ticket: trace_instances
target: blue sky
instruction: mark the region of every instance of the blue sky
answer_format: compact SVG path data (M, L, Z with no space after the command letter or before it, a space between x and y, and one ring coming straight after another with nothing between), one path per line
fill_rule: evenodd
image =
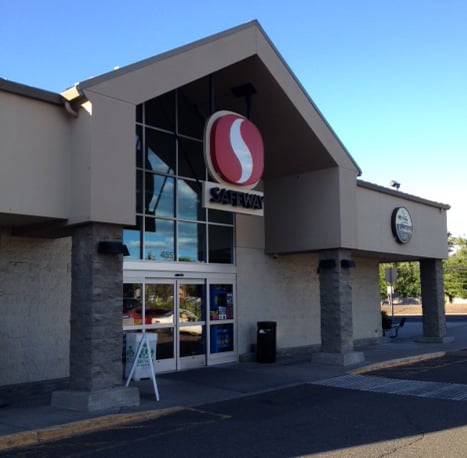
M0 0L0 77L59 93L75 83L194 41L254 19L258 20L276 47L363 171L362 179L387 186L392 178L401 183L401 191L449 204L448 228L454 235L467 236L467 192L464 182L467 165L467 2L463 0L251 0L222 1L88 0L69 2L61 0Z

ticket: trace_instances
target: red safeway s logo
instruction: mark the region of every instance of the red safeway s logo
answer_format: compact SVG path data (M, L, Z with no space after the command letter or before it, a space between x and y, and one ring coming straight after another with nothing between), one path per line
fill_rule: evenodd
M211 173L218 182L249 188L254 187L261 179L264 167L264 149L261 135L255 125L245 117L229 111L220 111L213 114L207 122L205 136L205 154L206 162Z

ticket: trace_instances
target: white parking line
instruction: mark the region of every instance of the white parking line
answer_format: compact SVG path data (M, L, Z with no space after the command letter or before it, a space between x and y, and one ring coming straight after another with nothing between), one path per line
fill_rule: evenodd
M463 401L467 401L467 385L450 383L410 380L394 379L382 377L355 375L346 375L313 382L312 384L339 388L382 393L437 399Z

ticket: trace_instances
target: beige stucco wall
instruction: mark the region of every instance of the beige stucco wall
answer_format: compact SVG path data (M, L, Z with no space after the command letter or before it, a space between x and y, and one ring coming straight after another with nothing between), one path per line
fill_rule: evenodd
M22 96L0 91L0 137L2 141L2 153L0 157L0 214L39 217L43 220L54 218L66 219L69 224L91 221L127 225L135 223L135 157L134 144L135 106L112 98L92 94L92 116L81 108L77 118L68 115L64 107ZM4 218L5 225L10 221Z
M381 323L379 285L379 264L377 259L372 258L354 257L355 266L352 270L352 296L353 326L354 340L364 342L382 336Z
M393 195L357 186L357 201L358 240L357 249L381 253L382 258L385 252L403 256L411 256L419 258L446 258L448 254L447 239L447 219L446 210L420 202ZM391 229L391 216L394 209L401 206L406 207L410 213L413 221L413 236L408 244L400 244L394 240Z
M71 249L71 238L65 238L52 240L11 237L6 231L0 231L0 307L1 311L0 354L0 386L12 384L39 381L65 377L69 375L70 293L71 285L70 263Z
M209 38L184 47L184 53L177 49L134 64L82 83L87 95L91 92L138 104L195 80L255 54L257 50L257 30L253 27L241 29L228 34L218 34L215 40Z
M334 248L340 246L341 235L340 230L340 219L339 172L337 168L332 168L294 176L288 176L265 181L265 211L266 237L265 248L268 253L289 253L319 249Z
M135 106L117 99L94 94L88 94L92 107L92 115L81 108L79 118L72 120L73 155L72 164L72 201L69 223L78 223L90 221L126 225L135 224L135 194L136 184L135 171L136 167L134 137L135 139Z
M275 259L265 255L262 250L247 248L237 248L237 255L238 266L237 285L238 351L240 355L251 352L251 345L256 343L257 321L277 321L277 351L298 347L303 347L320 344L320 312L319 281L317 271L318 258L314 255L290 255Z
M319 277L317 272L318 256L314 254L293 255L273 257L264 253L264 218L237 215L236 249L237 271L237 299L238 351L240 355L251 352L251 345L256 343L257 321L277 321L277 347L278 351L290 348L319 345L321 337L320 326L320 304Z
M0 91L0 132L1 144L0 167L0 213L53 218L67 218L69 214L70 198L69 186L70 176L70 140L69 119L63 107Z

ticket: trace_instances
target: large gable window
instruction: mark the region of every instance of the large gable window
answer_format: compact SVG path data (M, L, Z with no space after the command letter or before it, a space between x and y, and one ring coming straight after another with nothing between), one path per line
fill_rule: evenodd
M142 259L146 260L215 263L234 263L234 230L233 215L226 212L208 210L202 207L201 198L202 181L207 180L207 171L204 163L203 150L203 136L204 122L210 113L202 113L201 109L190 101L190 93L206 89L206 100L209 96L207 85L201 82L195 82L188 86L168 93L137 106L136 117L137 121L135 139L137 188L136 193L136 207L137 219L135 227L124 229L124 242L128 247L130 254L126 259Z

